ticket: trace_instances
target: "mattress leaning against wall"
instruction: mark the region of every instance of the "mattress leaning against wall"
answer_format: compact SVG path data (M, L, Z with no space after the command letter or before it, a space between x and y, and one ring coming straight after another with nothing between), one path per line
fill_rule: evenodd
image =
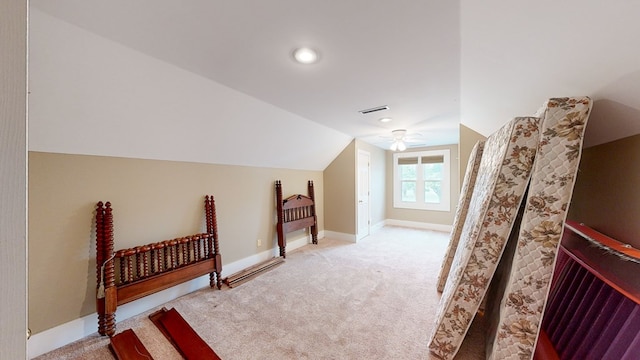
M449 244L440 270L437 285L437 291L442 292L448 278L451 266L459 241L460 237L467 214L477 176L478 170L481 160L485 142L484 140L479 140L474 146L470 155L468 162L456 212L454 218Z
M493 134L486 140L483 155L480 164L472 197L448 278L441 298L429 344L430 351L439 357L446 360L452 359L458 351L485 294L505 246L529 180L536 149L538 144L540 119L536 117L521 117L513 119Z
M496 333L490 335L487 340L487 359L503 360L510 359L532 359L546 303L553 271L578 168L585 129L592 103L588 96L575 98L553 98L548 100L537 115L542 118L541 137L533 168L516 250L506 285L506 290L495 316L499 316L495 329Z

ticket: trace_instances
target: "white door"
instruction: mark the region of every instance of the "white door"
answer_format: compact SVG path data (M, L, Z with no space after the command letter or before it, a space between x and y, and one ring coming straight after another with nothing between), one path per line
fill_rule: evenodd
M358 185L357 194L358 194L357 199L358 202L357 207L357 234L356 239L358 240L370 235L370 157L370 153L362 150L358 150L358 159L357 164L358 170L357 187Z

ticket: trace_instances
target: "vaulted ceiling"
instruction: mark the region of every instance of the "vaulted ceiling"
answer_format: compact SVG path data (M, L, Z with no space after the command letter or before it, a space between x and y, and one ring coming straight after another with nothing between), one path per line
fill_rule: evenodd
M619 0L605 2L594 0L581 1L577 0L564 1L540 0L523 2L499 0L478 1L461 0L461 122L485 135L495 130L496 121L502 121L518 114L533 114L547 97L578 96L590 96L595 102L586 130L584 146L592 146L640 133L640 74L640 46L636 46L640 35L640 23L635 19L640 12L640 2Z
M196 0L181 1L159 0L123 1L71 0L32 0L30 55L30 149L35 150L296 168L323 169L353 137L387 149L393 129L407 129L421 146L457 143L459 123L487 136L513 116L533 114L549 96L591 95L596 102L587 132L589 146L640 132L640 70L640 47L634 46L640 27L634 16L640 12L640 4L626 1L540 1L523 3L510 1L374 0L328 1L294 0L248 1ZM320 61L313 65L296 64L291 57L293 48L305 45L319 49ZM390 109L365 115L357 111L384 105ZM208 140L209 154L203 155L199 144ZM123 151L105 145L121 142ZM381 117L392 117L391 123L378 122Z

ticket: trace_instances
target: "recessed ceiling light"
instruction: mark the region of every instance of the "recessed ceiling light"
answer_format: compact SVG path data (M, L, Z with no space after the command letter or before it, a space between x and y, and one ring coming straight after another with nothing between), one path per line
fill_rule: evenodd
M294 59L299 63L304 64L312 64L318 61L319 56L317 51L308 47L301 47L294 50L293 55Z
M379 121L383 123L387 123L392 121L392 118L386 117L384 118L379 119Z

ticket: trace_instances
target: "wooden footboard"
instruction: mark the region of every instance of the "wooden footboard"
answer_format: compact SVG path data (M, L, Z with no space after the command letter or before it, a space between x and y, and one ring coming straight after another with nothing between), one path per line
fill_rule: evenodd
M98 332L102 335L114 336L115 332L115 313L118 306L157 292L206 274L210 275L210 286L221 288L221 277L222 265L219 250L214 196L205 196L205 212L207 232L135 247L114 251L112 207L109 202L97 204L96 215L97 310L98 316Z
M317 244L317 219L315 205L315 196L314 192L313 181L308 181L308 196L297 194L291 196L285 199L282 198L282 187L281 183L278 179L275 184L278 217L277 222L278 243L280 250L280 256L286 257L286 233L306 228L310 228L310 232L313 244Z
M567 220L557 261L548 304L543 320L541 337L548 340L538 342L535 360L558 358L563 359L637 359L640 352L640 281L637 275L640 270L640 250L620 242L579 223Z

